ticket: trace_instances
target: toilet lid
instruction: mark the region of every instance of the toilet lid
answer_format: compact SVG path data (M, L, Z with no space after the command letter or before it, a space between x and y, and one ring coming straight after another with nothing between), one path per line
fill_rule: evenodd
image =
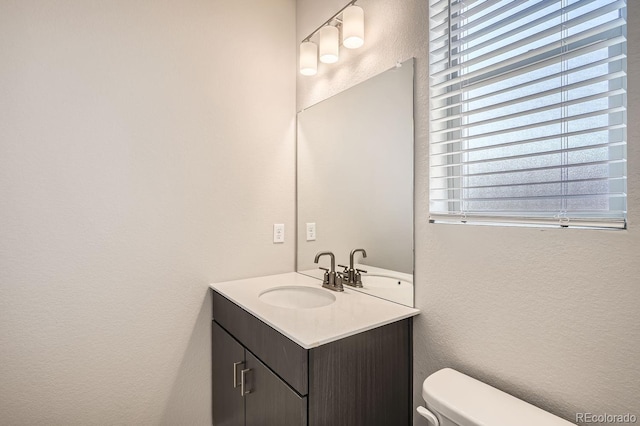
M445 368L431 375L424 381L422 395L429 409L441 414L456 423L463 426L565 426L576 425L484 383L449 368Z

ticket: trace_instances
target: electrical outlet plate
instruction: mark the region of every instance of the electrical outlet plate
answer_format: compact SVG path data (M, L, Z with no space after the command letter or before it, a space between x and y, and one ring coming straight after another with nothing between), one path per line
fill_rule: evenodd
M274 224L273 229L273 242L276 243L283 243L284 241L284 235L285 229L284 224Z
M315 241L316 239L316 224L314 223L306 223L306 241Z

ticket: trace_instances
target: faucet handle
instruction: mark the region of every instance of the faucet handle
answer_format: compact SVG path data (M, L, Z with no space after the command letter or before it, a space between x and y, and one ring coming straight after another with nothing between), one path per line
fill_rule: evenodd
M367 273L367 271L362 269L355 269L356 273L355 272L354 282L354 286L357 288L362 288L363 286L361 273Z
M347 282L348 278L345 276L346 274L342 272L336 272L336 275L333 290L338 291L344 291L343 288L343 283Z
M323 277L323 286L325 286L329 285L329 279L330 281L329 275L330 277L329 270L329 269L324 267L320 267L318 268L325 271Z
M344 272L345 274L349 272L350 270L351 269L347 266L339 264L338 266L344 268L343 274Z

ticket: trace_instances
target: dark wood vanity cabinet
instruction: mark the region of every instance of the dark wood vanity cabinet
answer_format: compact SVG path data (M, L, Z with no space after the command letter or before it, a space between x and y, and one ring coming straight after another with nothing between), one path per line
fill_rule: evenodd
M215 425L244 425L244 398L240 395L238 385L238 375L245 362L245 348L213 321L212 332L212 352L213 396L213 421ZM232 366L233 368L233 381L232 378Z
M301 397L216 323L214 321L213 326L213 387L213 417L215 425L271 425L294 426L307 424L307 397Z
M310 349L305 349L213 290L212 352L213 356L213 422L215 426L259 425L264 426L342 426L390 426L411 425L411 318L402 320ZM244 369L244 395L241 395L243 376Z

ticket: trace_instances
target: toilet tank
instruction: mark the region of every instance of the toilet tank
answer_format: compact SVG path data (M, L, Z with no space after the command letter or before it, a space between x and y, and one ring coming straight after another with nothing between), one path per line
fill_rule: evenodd
M431 375L424 381L422 394L428 410L435 414L439 421L440 426L456 425L463 426L564 426L576 425L569 422L495 388L461 373L449 368L445 368Z

